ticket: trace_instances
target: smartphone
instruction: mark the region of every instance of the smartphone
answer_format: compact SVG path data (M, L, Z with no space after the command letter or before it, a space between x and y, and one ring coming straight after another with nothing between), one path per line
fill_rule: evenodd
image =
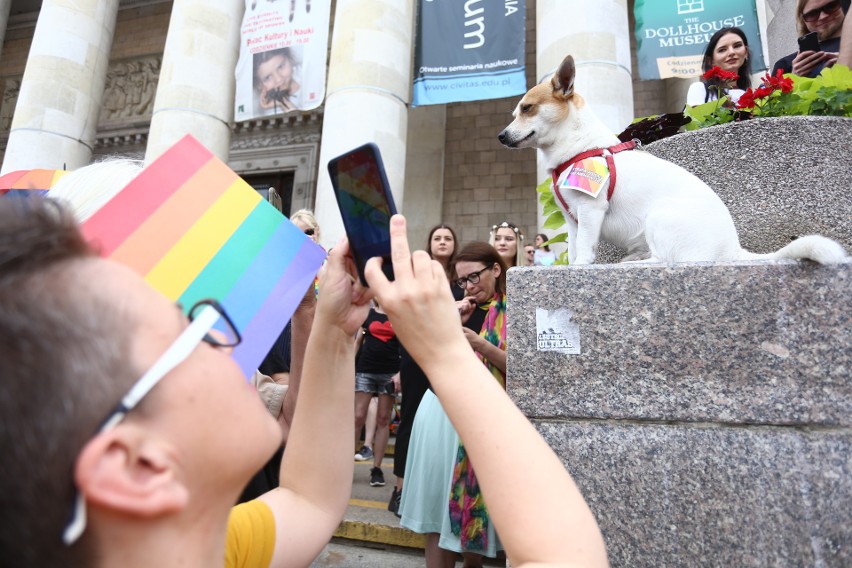
M328 170L351 250L362 285L367 285L364 275L364 268L369 258L382 257L382 269L389 280L393 280L393 270L390 254L391 250L389 224L391 216L397 213L379 150L375 144L368 143L343 154L329 161Z
M800 52L807 51L814 51L816 52L821 51L820 43L819 41L817 32L811 32L798 38L798 44Z

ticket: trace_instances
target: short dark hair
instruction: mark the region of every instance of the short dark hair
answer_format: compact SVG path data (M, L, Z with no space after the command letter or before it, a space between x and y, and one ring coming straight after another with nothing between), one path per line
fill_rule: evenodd
M739 27L723 27L713 34L709 40L703 56L702 68L703 72L709 71L713 66L713 53L718 43L722 37L728 34L733 33L739 36L743 41L747 52L746 57L743 63L737 71L739 77L736 82L736 88L745 90L751 87L751 51L748 45L748 40L746 35ZM721 83L718 79L713 79L704 82L709 86Z
M95 284L85 282L75 270L96 256L83 238L72 216L56 202L48 199L20 199L0 197L0 358L3 362L3 387L0 391L0 442L5 452L0 467L0 555L10 566L89 566L91 538L67 548L60 538L69 519L75 494L73 472L79 452L134 377L128 357L129 334L120 323L118 309L94 293Z
M491 266L496 263L501 267L501 273L497 280L496 287L496 291L501 294L504 294L506 290L506 275L507 267L505 261L494 247L487 243L479 241L474 241L465 245L462 249L456 256L453 266L453 273L458 277L455 267L459 262L481 262L487 266Z

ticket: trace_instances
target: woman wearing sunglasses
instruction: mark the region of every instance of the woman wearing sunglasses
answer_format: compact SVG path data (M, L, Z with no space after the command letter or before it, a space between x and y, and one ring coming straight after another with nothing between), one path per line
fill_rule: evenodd
M800 36L813 32L817 33L820 50L800 50L778 60L773 67L773 76L778 69L782 69L784 73L793 73L800 76L811 77L816 77L825 67L833 65L837 60L840 43L841 30L844 22L845 14L849 7L849 2L842 0L797 0L796 15L797 30Z

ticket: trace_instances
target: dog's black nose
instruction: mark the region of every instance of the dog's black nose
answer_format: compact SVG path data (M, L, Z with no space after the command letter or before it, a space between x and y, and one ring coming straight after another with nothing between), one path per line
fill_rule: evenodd
M507 138L507 134L505 129L498 134L498 139L501 143L505 144Z

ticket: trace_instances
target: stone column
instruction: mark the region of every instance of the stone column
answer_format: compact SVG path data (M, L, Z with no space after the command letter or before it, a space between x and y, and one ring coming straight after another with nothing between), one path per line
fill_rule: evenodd
M11 0L0 0L0 54L2 54L3 45L11 7Z
M331 158L367 142L374 142L379 146L397 207L403 212L408 101L411 82L411 65L413 40L414 0L338 0L335 14L320 155L315 212L322 229L324 246L333 246L344 232L340 216L327 171L327 163Z
M41 8L23 77L1 173L22 169L40 168L57 169L73 169L87 164L91 157L98 117L101 106L119 0L45 0Z
M633 98L629 24L627 0L536 0L536 74L539 81L553 73L567 54L574 56L577 73L575 89L586 101L599 118L617 135L633 120ZM541 183L547 176L547 172L539 161L537 180ZM539 204L539 228L544 221Z
M145 160L151 162L186 134L191 134L221 159L227 162L230 142L230 125L233 115L235 83L235 68L239 50L239 32L245 5L241 0L175 0L172 10L152 118Z

